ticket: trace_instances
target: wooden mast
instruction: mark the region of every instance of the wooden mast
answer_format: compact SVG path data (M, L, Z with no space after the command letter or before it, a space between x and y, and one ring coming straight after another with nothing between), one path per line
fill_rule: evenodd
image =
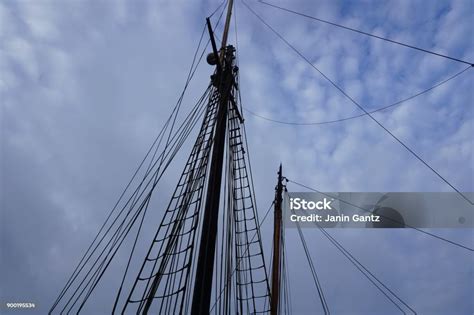
M233 0L229 0L227 10L227 12L225 24L222 38L221 53L221 61L223 61L225 46L226 48L228 35L230 25L232 12L233 4Z
M220 97L217 114L217 118L214 142L211 155L211 163L209 173L208 187L206 197L198 256L191 311L192 315L209 315L212 289L212 282L214 270L214 261L218 224L219 207L221 191L223 160L225 148L225 140L227 129L228 104L231 98L230 91L234 81L232 64L233 58L232 52L228 53L226 48L233 4L233 0L229 0L227 9L227 13L217 71L220 72L217 83L219 96ZM210 30L211 41L213 36L209 20L208 19L208 26Z
M282 200L283 186L282 165L280 164L278 175L278 181L276 189L275 199L274 206L274 224L273 247L272 275L271 290L271 315L277 315L278 313L280 290L281 277L280 273L281 269L281 240L282 218Z

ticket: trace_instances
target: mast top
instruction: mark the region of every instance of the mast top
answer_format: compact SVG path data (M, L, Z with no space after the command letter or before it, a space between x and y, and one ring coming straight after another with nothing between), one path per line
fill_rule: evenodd
M230 26L232 12L233 4L233 0L229 0L228 3L226 19L223 33L222 40L221 49L221 53L220 57L221 61L223 61L225 48L227 44L228 34Z

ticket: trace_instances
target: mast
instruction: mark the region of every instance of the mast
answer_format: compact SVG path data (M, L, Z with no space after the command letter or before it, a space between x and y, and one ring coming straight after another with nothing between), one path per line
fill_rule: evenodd
M215 135L211 158L210 175L209 177L202 226L201 238L199 248L191 311L192 315L200 315L209 314L211 297L215 250L218 222L219 207L221 191L222 173L228 110L228 104L231 98L230 93L234 79L232 70L233 51L226 49L228 33L230 24L233 4L233 0L229 0L227 9L227 13L224 30L222 38L222 43L217 70L218 70L217 82L219 89L220 100L218 109ZM213 40L213 35L211 31L211 40Z
M271 306L270 310L272 315L277 315L278 313L280 290L281 277L280 273L281 269L281 245L282 201L283 186L282 165L280 164L278 175L278 182L276 188L275 200L274 207L274 224L273 247L272 275L271 290Z
M233 0L229 0L227 10L227 12L225 24L222 39L221 51L221 55L220 57L222 62L224 55L225 48L227 44L228 33L230 25L232 12L233 4Z
M246 135L243 127L244 120L238 108L240 104L238 81L238 68L235 64L235 48L227 43L232 12L233 1L229 0L221 47L218 51L209 17L207 23L213 52L207 58L208 64L217 66L211 76L211 82L178 129L165 126L150 150L155 146L155 152L149 159L147 154L95 238L64 287L51 309L50 314L63 298L68 298L61 312L80 312L136 222L140 223L115 300L112 311L116 312L121 299L125 298L121 314L181 314L206 315L215 308L219 314L260 314L269 312L270 302L270 289L260 233L252 178L250 170ZM182 143L197 124L202 114L202 123L185 165L150 244L149 248L127 295L123 296L122 291L132 259L144 218L153 193L164 171L161 167L170 163ZM226 200L221 231L227 231L220 244L220 262L216 257L219 251L217 244L220 197ZM135 190L128 188L147 159L149 166ZM213 280L215 259L221 264L219 275L215 277L216 288L222 288L221 292L213 291ZM167 132L169 137L160 155L157 150ZM113 221L109 219L117 206L122 208ZM214 305L210 308L212 292L216 292ZM221 196L222 185L228 194ZM226 175L225 186L222 180L224 170ZM227 152L228 161L224 164L224 156ZM169 119L176 115L174 110Z

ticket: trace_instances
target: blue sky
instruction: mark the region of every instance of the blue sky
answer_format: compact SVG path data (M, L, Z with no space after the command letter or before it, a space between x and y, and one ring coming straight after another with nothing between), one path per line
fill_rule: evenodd
M169 114L184 84L188 68L207 15L218 5L218 1L19 1L0 2L1 182L1 269L0 302L22 300L36 302L38 314L49 307L118 196L120 191ZM447 186L367 117L324 126L292 126L272 124L244 112L250 145L259 210L264 212L272 200L278 164L282 161L286 176L323 191L451 191ZM326 74L340 85L367 109L376 109L412 95L463 69L465 65L320 24L249 1L252 7ZM472 314L474 307L469 298L474 288L471 254L412 231L335 230L330 232L421 314ZM307 122L336 119L360 113L355 107L236 1L241 89L244 107L274 119ZM462 191L474 191L473 112L473 72L469 71L429 93L374 116L405 142ZM467 60L474 61L473 1L284 1L278 3L302 12ZM336 314L393 314L397 312L318 232L304 230L331 307ZM319 308L312 282L308 281L308 269L294 231L287 231L294 314L308 314ZM160 217L160 201L168 199L189 150L188 146L172 166L157 195L156 210L150 217L148 230L153 234L155 221ZM188 109L207 86L212 67L202 63L184 101ZM436 230L435 232L473 247L473 231ZM271 215L262 230L266 249L271 248ZM96 314L109 308L99 303L88 311ZM229 40L235 44L233 28Z

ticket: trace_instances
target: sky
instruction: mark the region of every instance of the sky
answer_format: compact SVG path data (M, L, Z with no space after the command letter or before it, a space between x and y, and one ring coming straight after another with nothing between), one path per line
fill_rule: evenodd
M0 2L0 91L1 95L0 172L0 313L8 313L6 302L34 302L37 308L23 312L43 314L48 310L159 130L179 97L206 18L221 2L217 1L73 1L20 0ZM285 177L323 191L452 191L449 187L366 116L335 124L301 126L278 124L263 120L244 111L260 218L272 202L278 165L281 161ZM249 0L250 6L312 62L369 111L421 92L467 67L456 62L412 50L288 14ZM474 306L470 298L474 289L473 254L412 230L363 230L328 231L420 314L473 314ZM359 114L359 110L252 15L238 0L234 11L237 21L239 71L243 107L271 119L299 122L320 122ZM473 70L468 70L457 78L420 97L373 115L461 191L474 191ZM274 1L295 10L473 62L474 58L474 1ZM305 229L304 233L327 296L328 304L333 314L394 314L398 312L318 231ZM286 230L293 314L322 312L295 230ZM201 63L183 101L185 113L206 88L213 68ZM189 140L157 190L157 199L168 199L190 149ZM473 248L473 230L437 230L432 231ZM267 257L271 248L271 214L261 228ZM111 309L99 296L87 312L99 315ZM150 234L161 213L158 201L147 225ZM229 41L235 45L235 29L232 25ZM288 184L289 191L301 191L300 187ZM220 37L222 26L215 30Z

